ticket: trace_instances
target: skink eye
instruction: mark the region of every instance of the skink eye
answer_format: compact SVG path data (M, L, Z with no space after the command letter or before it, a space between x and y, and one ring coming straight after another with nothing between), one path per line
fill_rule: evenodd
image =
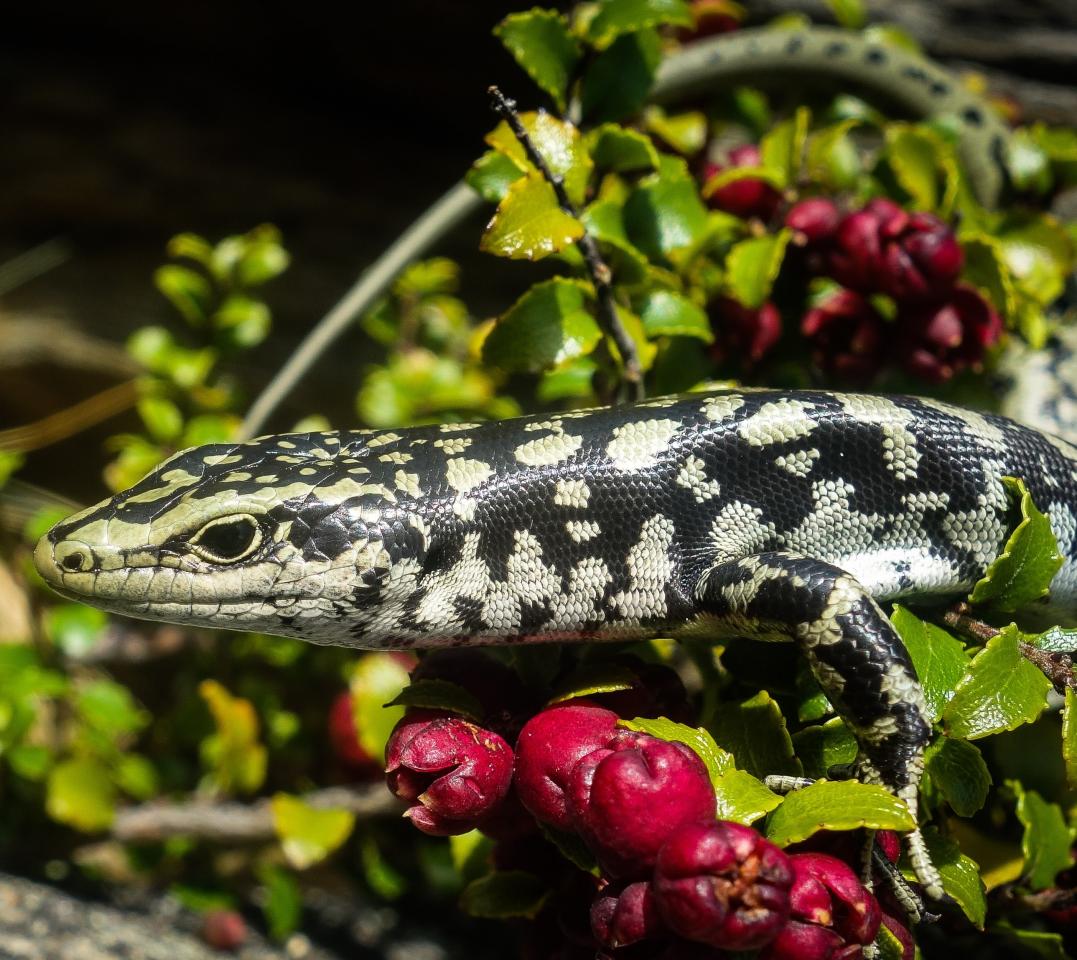
M191 550L202 559L214 563L236 563L252 555L260 546L262 539L261 529L256 519L248 514L215 519L204 526L188 541Z

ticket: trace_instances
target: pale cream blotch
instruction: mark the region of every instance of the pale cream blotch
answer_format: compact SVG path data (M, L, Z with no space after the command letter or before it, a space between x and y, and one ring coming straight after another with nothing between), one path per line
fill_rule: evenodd
M606 451L616 469L623 471L635 471L654 466L659 455L667 449L671 440L680 428L678 422L670 419L655 419L629 422L613 429L613 438L607 446Z
M528 424L525 429L548 429L552 431L547 435L521 444L513 451L516 461L526 466L549 466L566 461L576 453L582 445L582 437L566 433L559 420L553 422Z
M590 489L585 481L581 479L558 479L555 484L554 503L558 506L580 509L586 509L588 505L590 496Z
M636 623L644 619L663 616L667 613L666 589L673 576L674 568L671 553L675 531L674 522L659 513L643 523L639 540L628 551L626 562L629 578L629 588L614 595L612 600L621 617L630 623Z
M791 454L782 454L775 458L775 465L794 476L804 477L808 476L821 454L817 447L806 450L799 450Z
M738 433L750 446L759 447L786 442L796 439L806 437L817 427L817 421L811 416L812 405L803 401L786 399L762 404L756 413L742 422L738 428Z
M703 401L702 412L707 419L717 422L730 418L745 405L745 398L736 394L729 394L709 398Z
M585 521L568 521L565 526L566 531L572 540L577 543L581 543L592 539L600 535L601 531L600 527L596 522L584 520Z
M708 478L704 461L693 455L689 455L679 470L675 482L679 485L691 491L696 502L702 504L707 500L719 496L721 489L720 483L716 480Z

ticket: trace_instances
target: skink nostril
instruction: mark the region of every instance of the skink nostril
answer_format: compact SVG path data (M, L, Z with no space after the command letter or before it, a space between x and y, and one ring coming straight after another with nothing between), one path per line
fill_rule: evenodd
M54 555L57 565L64 571L74 573L91 571L95 565L95 558L92 550L89 546L68 541L57 544Z

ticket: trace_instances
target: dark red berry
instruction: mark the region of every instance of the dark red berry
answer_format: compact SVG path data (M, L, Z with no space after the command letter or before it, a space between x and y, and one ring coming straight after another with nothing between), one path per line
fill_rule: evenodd
M693 28L680 28L677 32L677 38L684 42L735 31L740 25L740 19L744 14L737 5L726 0L693 0L690 8L695 22Z
M350 692L342 692L334 700L330 709L328 720L328 731L330 743L335 754L343 763L354 770L372 769L377 770L379 762L374 760L360 742L355 724L352 698Z
M662 932L664 928L649 881L638 881L622 887L610 886L600 893L593 903L590 914L592 932L599 945L611 950L654 937Z
M716 304L716 310L711 313L712 327L715 333L715 344L713 351L717 360L736 359L745 367L750 367L759 362L777 343L781 335L781 315L774 304L768 300L760 308L750 308L729 297L721 297Z
M901 362L907 372L931 383L944 383L960 370L979 367L987 349L999 340L1003 329L1001 319L988 302L977 291L960 285L941 304L912 304L899 309L897 320L898 351Z
M867 299L852 291L840 289L828 295L805 313L801 321L801 331L811 345L812 358L815 366L834 378L855 383L868 383L884 365L884 320Z
M785 226L793 230L799 242L812 245L826 242L832 238L841 219L841 213L834 202L825 198L810 198L797 203L788 210L785 217Z
M245 943L248 933L245 920L237 911L226 909L214 909L206 912L202 918L201 935L204 942L214 949L222 951L236 951Z
M766 180L756 177L745 177L733 181L713 191L708 198L710 205L715 208L745 219L756 218L767 220L772 217L782 199L781 193ZM731 150L725 163L708 163L704 170L704 184L720 173L732 168L758 168L762 166L762 157L758 146L749 144Z

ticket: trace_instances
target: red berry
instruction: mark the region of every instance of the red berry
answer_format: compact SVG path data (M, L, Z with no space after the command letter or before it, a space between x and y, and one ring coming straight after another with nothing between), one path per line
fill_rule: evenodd
M684 744L661 740L645 734L620 730L607 745L587 755L573 769L567 793L574 823L605 871L612 876L630 878L644 876L652 869L662 844L683 823L714 817L716 802L708 771L698 755Z
M853 291L841 289L831 294L804 314L801 323L801 331L811 344L814 365L829 375L843 380L864 383L869 381L879 372L884 362L884 325L882 317L866 299Z
M461 718L438 711L418 710L406 715L395 727L387 747L387 783L394 794L412 804L405 814L421 831L435 835L460 834L474 828L494 811L507 794L512 779L513 751L496 732L481 728Z
M820 244L832 238L841 219L840 213L835 203L827 198L809 198L794 205L786 212L785 225L799 235L798 239L807 244Z
M214 949L222 951L237 951L247 939L247 927L244 919L237 911L225 909L214 909L206 912L202 919L201 936L205 943Z
M356 768L377 769L377 763L367 752L360 742L355 724L352 698L350 692L342 692L335 698L330 709L328 721L328 732L331 745L336 756L350 767Z
M749 367L760 361L777 343L781 335L781 316L774 303L767 301L759 308L749 308L731 298L721 297L717 303L717 314L712 316L712 324L716 337L716 343L713 349L717 359L737 358L744 367Z
M790 857L751 828L727 821L686 823L673 834L660 851L654 873L654 887L661 915L669 927L682 937L727 950L758 949L773 940L785 923L789 913L789 890L794 880Z
M684 42L734 31L739 27L742 14L736 5L728 0L693 0L690 8L695 22L693 28L680 28L677 32L677 38Z
M611 950L654 937L663 931L664 926L658 913L656 901L649 881L637 881L620 888L611 886L606 888L594 901L590 915L593 935L601 946Z
M515 771L516 791L523 806L539 821L566 831L573 828L564 793L573 767L584 756L607 742L616 731L618 716L612 711L585 702L572 702L548 708L535 715L524 726L517 741Z
M745 219L756 217L765 220L773 216L782 199L781 193L769 183L759 177L746 177L728 183L711 193L708 199L711 206ZM762 166L762 157L757 145L744 145L730 151L726 163L707 163L704 172L704 182L730 168L757 168Z
M982 362L986 349L998 341L1003 329L1000 317L981 295L970 287L958 286L942 304L912 304L900 309L897 318L899 355L904 368L911 374L932 383L944 383L961 369L978 366Z

